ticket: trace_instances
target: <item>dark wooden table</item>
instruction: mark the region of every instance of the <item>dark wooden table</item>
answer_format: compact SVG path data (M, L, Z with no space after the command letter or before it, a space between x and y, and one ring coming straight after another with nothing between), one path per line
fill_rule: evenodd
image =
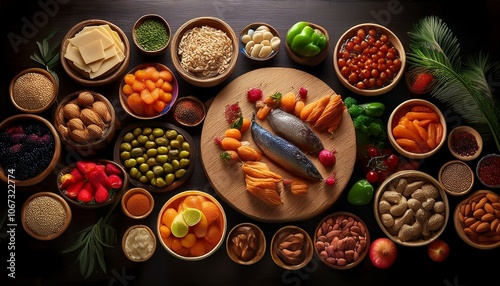
M319 285L324 284L349 285L497 285L498 258L500 250L483 251L472 248L463 242L455 232L451 217L442 236L451 246L451 256L443 263L432 262L428 256L426 247L413 248L398 246L398 258L392 268L385 270L376 269L367 258L355 268L343 271L328 268L315 257L305 268L295 271L285 271L274 264L268 252L257 264L249 266L236 265L226 254L225 245L207 259L194 262L181 261L168 254L159 244L153 257L145 263L133 263L126 259L119 244L105 251L106 274L98 269L87 279L81 279L75 255L60 253L73 242L73 235L105 214L109 209L91 211L73 208L73 220L67 231L54 241L38 241L29 237L20 225L20 210L25 199L35 191L56 191L55 174L42 183L27 189L17 188L15 209L18 225L14 228L15 254L15 280L6 276L9 237L1 237L2 267L1 285L255 285ZM326 27L333 43L351 26L364 22L375 22L386 26L399 36L404 45L408 45L408 33L416 21L428 15L437 15L446 22L461 42L463 55L481 50L490 52L498 59L499 30L499 5L491 1L476 1L460 7L455 2L453 9L439 1L302 1L288 0L266 1L217 0L213 1L174 0L122 1L41 0L37 1L1 1L1 12L4 19L2 49L4 55L3 74L1 82L0 120L17 113L8 99L8 86L12 78L23 69L38 66L28 56L37 50L36 41L40 41L56 28L57 33L52 42L58 42L74 24L87 19L103 19L118 25L131 40L131 28L136 19L147 13L158 13L166 18L174 33L186 20L201 16L214 16L223 19L238 33L247 24L257 21L269 23L279 30L283 40L287 29L298 20L310 21ZM258 68L271 66L296 68L315 75L344 97L353 96L361 101L371 100L353 94L341 85L334 73L331 52L326 60L316 67L301 66L292 62L282 44L281 51L275 59L267 63L253 63L240 54L235 72L227 81L213 88L200 88L189 85L176 74L180 82L180 96L194 95L205 101L214 97L230 81L247 72ZM217 196L207 179L197 158L195 172L189 181L178 189L168 193L154 194L156 204L153 214L143 221L132 221L117 208L112 215L119 239L130 225L143 223L154 229L159 209L172 195L187 189L198 189ZM334 211L348 211L357 214L368 224L372 239L385 236L375 221L372 205L356 206L348 204L345 190L335 204L322 214L308 220L287 223L302 227L312 236L315 228L321 218ZM264 230L269 245L275 231L284 225L253 221L222 202L228 217L228 229L241 222L254 222ZM118 81L108 85L92 89L106 96L113 104L122 126L137 121L125 114L118 101ZM388 112L401 102L411 97L404 83L400 82L394 90L375 99L386 104ZM443 148L433 158L421 161L420 169L436 177L440 166L452 158L447 149ZM130 68L144 62L161 62L173 69L169 53L154 57L143 56L134 46L131 52ZM56 70L60 78L59 100L69 93L86 88L73 82L59 66ZM447 118L448 129L460 125L462 120L433 99L425 97L441 107ZM61 167L74 161L79 157L63 148ZM95 155L100 158L112 159L112 144ZM188 129L199 149L201 127ZM498 152L492 142L486 142L484 153ZM363 174L356 167L349 186ZM41 115L52 121L55 107ZM3 214L6 207L5 191L0 200ZM451 208L462 198L449 198ZM164 121L171 122L170 116L165 116ZM471 161L470 166L474 168L477 161ZM482 188L477 182L473 189ZM1 232L5 235L5 223Z

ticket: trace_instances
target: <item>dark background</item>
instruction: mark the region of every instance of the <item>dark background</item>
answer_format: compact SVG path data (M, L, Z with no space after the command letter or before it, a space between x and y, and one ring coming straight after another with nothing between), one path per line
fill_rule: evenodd
M127 35L132 45L131 28L135 21L144 14L155 13L162 15L169 23L173 33L182 24L192 18L202 16L215 16L227 22L237 34L249 23L257 21L269 23L278 30L283 41L287 29L297 21L302 20L313 22L326 28L333 44L350 27L363 22L375 22L386 26L398 36L406 48L408 44L407 33L419 19L429 15L440 16L458 38L463 56L480 51L487 51L498 61L500 1L473 1L464 6L457 2L435 1L304 1L287 0L267 1L218 0L121 1L40 0L36 1L1 1L2 29L2 53L4 57L0 99L0 121L18 112L9 101L8 87L12 78L23 69L39 66L28 57L36 50L36 41L40 41L54 29L58 32L50 42L56 45L71 27L81 21L94 18L110 21L120 27ZM73 235L107 213L109 208L98 210L83 210L72 207L73 219L67 231L54 241L42 242L29 237L20 224L20 210L25 199L35 191L57 191L54 174L38 185L28 188L16 188L16 218L19 223L16 232L16 279L6 277L7 239L1 238L1 285L167 285L422 285L499 285L493 277L497 277L499 250L477 250L464 243L456 234L451 217L441 238L451 246L451 254L444 263L435 263L428 258L426 246L415 248L398 246L398 259L389 270L376 269L367 258L355 268L342 271L329 268L314 258L310 264L298 271L285 271L274 264L268 252L257 264L249 266L236 265L226 254L225 245L207 259L195 262L181 261L168 254L159 243L153 257L145 263L133 263L126 259L119 244L106 251L107 274L97 269L90 278L82 280L74 254L61 254L62 250L72 244ZM179 96L193 95L205 101L214 97L231 80L253 69L270 66L297 68L315 75L344 97L353 96L361 102L373 100L353 94L341 85L334 73L331 52L326 60L316 67L304 67L291 62L282 44L280 53L269 63L253 63L240 53L236 69L229 79L216 87L200 88L189 85L176 74L180 84ZM201 164L197 159L195 172L189 181L178 189L167 193L155 194L155 209L150 217L140 222L129 220L118 207L112 215L119 239L130 224L143 223L154 229L159 210L172 195L187 189L198 189L217 196L204 175ZM309 220L288 223L302 227L312 236L317 223L327 214L338 211L349 211L361 217L367 224L373 240L384 235L375 221L372 205L354 206L346 202L347 189L327 211ZM228 217L228 229L241 222L254 222L264 230L269 246L273 233L285 224L273 224L254 221L240 214L222 202ZM117 117L123 126L136 121L125 113L118 102L118 82L91 89L104 95L113 103ZM401 81L393 91L375 98L387 105L386 117L401 102L412 97ZM420 162L420 170L437 178L439 167L453 158L446 148L442 148L435 156ZM162 62L173 70L169 52L157 57L144 56L132 46L129 69L143 62ZM59 100L68 94L86 88L74 83L59 66L55 68L60 80ZM447 119L448 130L463 123L461 119L432 98L423 96L440 107ZM79 157L63 148L61 166L74 162ZM94 156L98 158L112 159L112 144ZM8 39L9 32L22 37L26 41L16 47ZM198 149L201 127L187 129L193 137ZM492 141L486 141L484 154L498 152ZM24 33L27 21L39 23L29 35ZM364 174L356 167L348 187ZM454 207L463 197L449 197L450 207ZM53 120L54 107L41 115L48 119ZM7 204L5 195L0 198L2 215ZM476 181L473 191L484 188ZM468 163L474 170L477 159ZM168 115L160 120L173 122Z

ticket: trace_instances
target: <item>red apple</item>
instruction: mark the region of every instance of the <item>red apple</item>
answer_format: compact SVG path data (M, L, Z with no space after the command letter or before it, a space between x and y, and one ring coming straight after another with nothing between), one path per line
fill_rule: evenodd
M379 268L384 269L389 268L393 264L396 259L397 255L397 249L396 245L393 241L386 237L382 237L377 239L371 243L369 252L369 256L371 260L373 265Z
M428 254L430 258L434 261L439 262L443 262L448 257L450 250L449 245L444 241L440 239L436 239L428 245Z

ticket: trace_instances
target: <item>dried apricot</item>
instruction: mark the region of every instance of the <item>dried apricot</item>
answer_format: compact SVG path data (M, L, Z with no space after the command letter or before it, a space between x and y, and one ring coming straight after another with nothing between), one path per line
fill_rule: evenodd
M233 138L239 141L240 140L241 140L242 135L240 130L236 128L230 128L226 130L224 136L227 137Z
M170 228L174 219L177 215L178 213L176 209L171 207L169 208L167 208L162 215L162 223L168 227Z
M207 229L206 235L204 236L205 240L212 244L216 244L221 238L222 237L222 233L219 226L215 224L210 224Z
M214 203L210 201L204 201L202 204L202 211L206 218L208 223L209 224L216 220L220 215L220 211L217 205Z

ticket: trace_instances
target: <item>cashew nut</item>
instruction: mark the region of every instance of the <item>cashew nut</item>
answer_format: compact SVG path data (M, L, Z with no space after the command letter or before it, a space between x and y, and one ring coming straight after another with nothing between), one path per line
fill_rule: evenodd
M424 181L415 181L408 184L407 185L403 193L403 195L408 197L408 196L412 195L412 193L421 187L424 183Z
M390 213L394 216L399 216L403 215L407 208L407 201L406 197L402 196L399 202L391 207L390 209Z

